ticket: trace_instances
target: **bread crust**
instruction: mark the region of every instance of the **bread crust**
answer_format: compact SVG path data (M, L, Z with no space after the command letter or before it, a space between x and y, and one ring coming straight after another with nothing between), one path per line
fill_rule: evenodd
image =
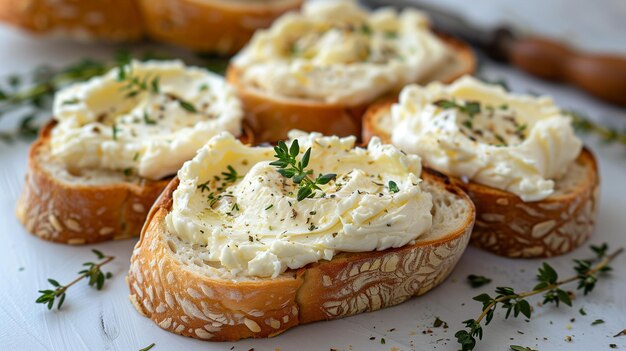
M42 129L38 138L30 147L28 159L28 166L22 191L18 200L16 208L16 216L29 232L43 239L55 242L76 245L124 239L139 235L149 210L158 196L170 181L171 177L156 181L139 178L130 181L101 185L79 184L66 182L45 169L39 157L41 153L48 152L51 132L57 122L51 121ZM250 128L244 127L243 142L251 142L253 138Z
M449 275L467 245L474 220L474 208L466 194L444 178L425 172L424 179L446 189L466 201L469 209L465 223L461 228L437 240L425 240L399 248L363 253L341 253L330 261L320 261L296 270L291 270L275 279L266 279L248 282L234 282L227 280L217 280L194 272L177 262L170 253L169 245L161 238L167 231L164 219L172 206L172 194L178 185L178 178L174 179L163 192L151 210L139 241L136 245L131 260L131 266L127 280L130 290L130 300L141 314L151 319L162 328L171 332L199 339L219 341L232 341L244 338L271 337L299 324L338 318L399 304L415 295L421 295L438 285Z
M292 129L297 129L305 131L316 131L326 135L336 135L340 136L361 135L362 117L371 102L355 106L350 106L334 103L327 103L304 99L276 96L246 85L241 81L242 71L231 64L228 68L226 76L229 83L236 88L244 107L246 121L250 124L259 140L273 142L286 139L288 131ZM455 62L447 63L447 66L456 65L452 71L442 75L438 72L427 78L428 81L437 80L445 82L451 82L465 74L470 74L475 71L476 63L475 57L470 47L464 43L447 35L437 34L455 53ZM397 93L389 92L390 96Z
M583 244L593 233L597 216L600 181L596 159L589 149L585 147L575 162L584 167L585 177L584 186L580 186L565 194L555 194L541 201L525 202L515 194L470 181L465 182L458 178L450 177L451 181L469 194L476 207L477 215L476 222L472 236L472 244L486 250L505 257L522 258L550 257L564 254L573 250ZM394 101L388 100L376 104L367 111L364 117L364 126L362 136L365 142L375 136L380 137L383 142L391 143L390 135L378 127L380 119L388 113ZM560 186L557 180L556 187Z
M104 0L92 1L58 0L54 1L44 0L0 0L0 20L38 34L52 34L86 40L91 39L102 39L110 41L130 41L140 39L143 35L143 28L139 6L136 0Z
M139 0L143 13L146 30L152 38L185 47L196 51L230 55L234 54L247 43L250 38L257 29L268 27L275 18L288 11L298 9L303 1L299 0L284 0L273 3L247 3L224 0Z

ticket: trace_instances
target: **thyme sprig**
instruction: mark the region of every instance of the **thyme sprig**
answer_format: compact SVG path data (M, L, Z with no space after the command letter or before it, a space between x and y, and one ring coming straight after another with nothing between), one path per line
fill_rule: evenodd
M55 279L49 278L48 281L54 289L39 290L40 296L36 299L36 303L44 304L50 311L52 308L57 300L57 309L61 309L66 297L66 290L83 279L88 277L88 285L94 287L98 290L101 290L106 280L112 277L112 273L108 272L104 273L101 269L102 266L112 261L114 257L105 255L101 252L94 249L92 251L97 257L101 261L97 263L93 262L87 262L83 263L84 269L78 272L79 276L68 284L62 285Z
M300 150L298 140L294 140L288 148L285 142L281 141L274 148L276 161L271 162L270 165L277 167L280 174L285 177L292 179L293 182L298 185L297 200L301 201L307 198L313 198L318 190L322 191L319 185L324 185L336 178L336 174L331 173L325 174L319 174L317 178L312 179L308 176L313 174L313 170L306 170L311 156L311 148L307 148L300 161L297 160Z
M585 296L593 290L600 274L611 270L610 263L625 250L621 248L608 255L608 245L604 244L600 246L590 246L596 255L595 265L591 260L575 260L575 267L576 275L559 281L558 273L548 264L544 263L538 270L537 278L539 282L532 290L519 293L510 287L497 287L495 291L496 295L493 297L485 293L478 295L472 299L482 303L482 312L477 318L464 321L465 328L454 334L463 351L469 351L474 349L478 340L482 340L483 328L480 323L485 319L485 326L491 322L498 305L506 310L505 319L511 316L517 317L521 314L527 318L531 317L532 310L527 298L534 295L543 294L543 304L553 303L558 307L561 302L569 306L572 305L570 295L559 287L574 282L578 282L577 290L582 290Z
M576 131L577 131L581 134L587 134L596 136L606 143L609 144L617 143L626 146L626 129L622 131L593 122L589 117L579 112L571 110L564 110L563 113L572 118L572 124Z

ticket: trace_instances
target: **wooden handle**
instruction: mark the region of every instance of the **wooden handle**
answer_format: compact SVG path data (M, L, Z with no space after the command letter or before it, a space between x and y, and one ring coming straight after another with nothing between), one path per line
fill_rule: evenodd
M604 100L621 105L626 105L626 58L613 56L588 54L577 52L559 43L542 38L532 37L526 37L509 42L508 52L509 60L515 65L532 74L546 79L571 83L591 94Z

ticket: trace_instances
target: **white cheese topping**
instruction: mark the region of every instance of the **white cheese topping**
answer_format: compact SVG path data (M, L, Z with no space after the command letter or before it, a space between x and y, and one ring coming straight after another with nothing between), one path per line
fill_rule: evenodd
M356 105L368 102L392 89L399 89L406 84L419 82L443 64L450 53L446 46L430 31L428 21L423 14L412 9L406 9L400 14L390 8L379 9L371 13L359 7L351 1L336 0L311 2L304 5L301 13L288 13L277 20L270 29L258 31L250 42L235 58L233 63L237 69L241 70L243 83L275 95L348 105Z
M297 189L292 180L284 177L269 163L275 160L273 147L247 147L230 135L225 133L212 138L196 157L186 163L178 174L180 184L173 194L173 208L166 218L169 230L189 242L207 246L210 253L203 260L217 263L235 275L267 277L275 277L289 268L294 269L322 259L329 260L337 253L343 251L352 252L371 251L403 246L426 232L432 225L432 196L420 189L421 161L417 155L407 156L391 145L383 145L375 137L366 149L354 148L355 138L325 137L317 133L291 132L290 137L299 139L300 150L299 161L307 149L311 147L311 157L307 168L313 171L311 179L321 174L336 173L336 179L320 187L313 197L298 201L296 197Z
M517 194L525 201L537 201L547 198L554 190L554 181L563 176L572 162L577 158L581 151L582 143L575 135L569 118L565 116L550 98L509 94L502 87L486 84L467 76L448 86L436 83L424 87L408 86L401 93L399 103L392 106L392 142L407 152L419 154L428 166L444 173L459 177L467 177L475 182Z
M54 115L59 124L52 131L51 150L53 156L63 161L69 169L91 168L116 170L150 179L158 179L175 173L185 161L191 159L209 138L225 130L237 136L241 133L242 107L232 88L226 84L223 78L204 69L184 66L180 61L156 61L143 63L134 62L124 69L125 74L120 75L119 67L102 76L65 88L56 95L54 103Z

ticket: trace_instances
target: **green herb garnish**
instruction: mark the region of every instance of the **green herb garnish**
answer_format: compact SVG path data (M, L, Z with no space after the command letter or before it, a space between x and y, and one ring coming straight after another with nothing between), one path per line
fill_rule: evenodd
M470 274L472 275L468 275L467 279L469 283L472 288L476 288L489 284L492 280L486 277L480 275L476 275Z
M154 347L155 345L155 343L153 343L139 350L140 351L148 351Z
M492 297L484 292L472 299L482 303L482 312L477 318L464 321L465 328L456 332L455 336L463 351L473 351L478 340L482 340L483 330L481 323L484 319L487 326L492 320L498 304L506 311L505 320L510 316L517 317L521 314L527 318L531 317L531 308L527 298L534 295L543 294L543 304L553 303L558 307L560 302L571 307L571 299L566 291L559 287L569 283L578 282L577 289L582 290L585 296L594 288L600 274L611 270L609 264L625 250L621 248L608 255L608 245L591 246L596 255L596 263L586 260L575 260L576 275L560 281L557 273L549 264L545 263L538 270L537 278L539 282L531 291L518 293L512 287L497 287L495 291L496 295Z
M294 140L288 148L285 142L281 141L274 148L276 161L271 162L270 165L277 167L280 174L285 177L291 179L294 183L298 185L297 200L301 201L307 198L311 198L315 196L317 190L321 190L320 185L324 185L336 178L336 174L331 173L325 174L321 174L314 180L310 180L309 175L313 174L313 170L305 170L309 163L311 152L311 147L304 154L299 162L296 158L300 152L298 140Z
M77 98L71 98L73 99L66 100L62 102L62 105L71 105L79 103L81 101Z
M462 125L471 130L473 129L473 125L472 120L468 119L468 120L463 121Z
M510 345L511 350L514 351L537 351L537 350L529 348L530 347L526 347L515 345Z
M389 181L388 186L390 194L391 193L395 193L399 192L399 189L397 185L394 181Z
M394 31L388 31L384 32L384 37L390 39L394 39L398 37L398 33Z
M372 34L372 30L370 26L367 24L362 24L360 28L359 27L360 32L368 36Z
M160 90L159 85L160 77L156 76L151 79L146 75L141 79L137 76L133 75L131 64L125 64L118 67L118 72L117 81L125 84L121 88L122 91L126 91L125 98L131 98L136 96L143 92L147 92L158 93Z
M208 185L210 181L209 180L205 182L198 185L197 188L198 190L199 188L201 192L208 191L210 191L210 189L209 185Z
M149 125L153 125L157 124L157 121L153 119L150 118L148 112L146 111L144 111L143 116L143 120L145 124Z
M89 278L88 285L94 287L98 290L101 290L106 280L112 277L111 272L103 273L100 268L114 259L114 257L105 255L101 252L95 249L91 251L96 255L98 259L103 261L98 263L90 262L82 263L86 268L78 272L79 276L67 285L62 285L56 280L51 278L47 280L55 289L39 290L40 296L36 299L36 303L44 304L50 311L58 300L57 309L61 309L66 297L66 290L84 278Z
M433 324L434 329L435 328L444 327L442 328L447 329L448 327L448 323L442 320L438 317L437 316Z
M477 114L481 112L481 106L480 102L472 101L468 101L463 105L459 104L453 100L440 99L434 102L434 106L435 105L443 109L457 109L463 113L469 115L471 119Z
M186 101L181 99L178 99L179 104L181 107L182 108L191 113L197 113L197 110L194 105L189 102Z
M242 178L242 176L238 176L238 174L236 170L230 165L228 165L227 168L227 172L224 172L220 173L224 176L224 180L229 183L233 183L237 181L240 178Z
M582 134L590 134L598 137L607 144L618 143L626 146L626 130L621 131L595 123L587 116L579 112L567 110L562 113L572 118L572 124L576 131Z
M508 145L505 138L502 135L498 134L494 134L495 137L499 143L500 144L496 144L496 146L508 146Z
M117 140L118 139L118 135L119 129L118 130L116 123L112 124L112 136L113 140Z

